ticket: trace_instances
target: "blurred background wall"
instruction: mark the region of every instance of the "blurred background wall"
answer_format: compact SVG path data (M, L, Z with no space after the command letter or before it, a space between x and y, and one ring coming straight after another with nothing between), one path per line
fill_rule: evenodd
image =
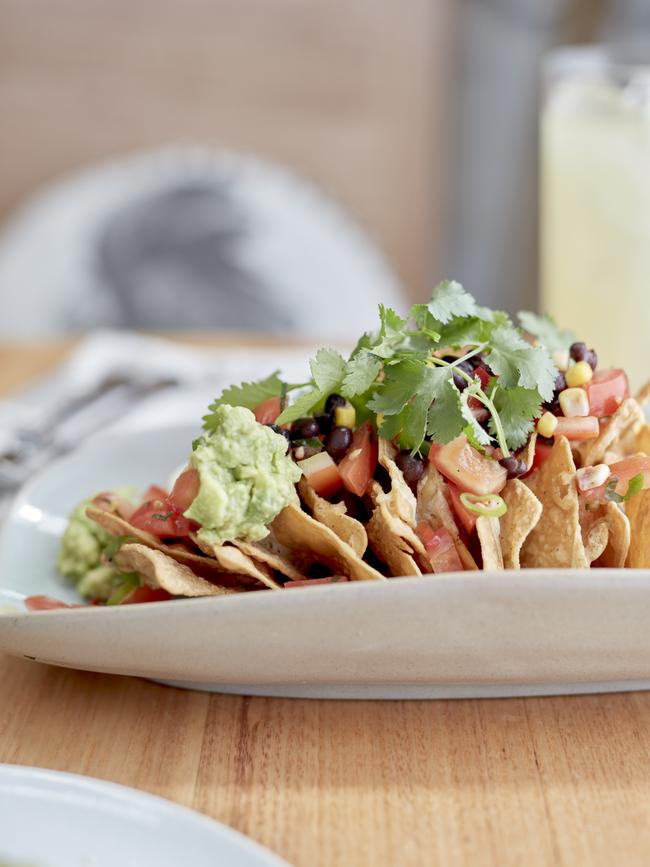
M97 162L176 142L243 151L284 165L310 181L342 205L385 255L388 263L411 298L422 298L437 278L456 275L484 302L511 309L535 305L537 276L537 122L540 94L539 67L542 54L557 44L650 34L650 4L645 0L410 0L404 3L380 3L375 0L332 0L326 3L279 0L0 0L0 220L9 218L20 204L53 179Z

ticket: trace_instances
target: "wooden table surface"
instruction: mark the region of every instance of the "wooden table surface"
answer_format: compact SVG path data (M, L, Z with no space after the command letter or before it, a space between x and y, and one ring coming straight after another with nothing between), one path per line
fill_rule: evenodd
M0 761L40 766L91 775L149 791L202 811L256 839L296 865L496 865L645 865L650 863L650 694L634 693L598 696L489 700L385 702L290 700L211 695L182 691L128 678L63 670L2 656L0 660ZM0 390L6 391L63 357L63 348L56 344L34 348L0 347Z

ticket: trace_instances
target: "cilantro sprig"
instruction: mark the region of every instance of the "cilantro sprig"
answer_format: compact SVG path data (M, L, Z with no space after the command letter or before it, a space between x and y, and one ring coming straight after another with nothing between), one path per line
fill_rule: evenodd
M380 304L379 327L376 334L364 334L347 360L335 349L320 349L310 363L311 378L307 383L292 385L282 382L277 371L263 381L228 388L209 408L212 413L223 402L253 408L272 397L280 397L284 407L276 423L288 424L303 416L321 411L328 394L336 392L353 402L359 418L374 414L379 434L414 452L426 450L426 439L443 444L464 433L477 449L497 444L504 457L527 442L542 403L552 399L558 371L549 352L566 343L572 335L558 330L549 318L522 313L519 319L527 332L548 342L548 346L529 344L522 329L514 325L507 314L479 306L470 294L456 281L444 281L436 286L428 303L413 305L407 318ZM482 364L493 373L487 381L467 372L463 363L480 355ZM300 392L290 405L284 406L286 396L293 391ZM205 416L204 427L210 431L211 415ZM465 381L465 389L458 388L458 375ZM480 420L487 410L487 424Z

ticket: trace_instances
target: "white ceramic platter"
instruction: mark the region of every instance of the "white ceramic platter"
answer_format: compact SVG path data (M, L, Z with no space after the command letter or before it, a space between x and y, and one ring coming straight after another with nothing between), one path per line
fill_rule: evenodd
M225 692L305 697L372 698L480 697L650 688L650 571L604 570L562 572L536 570L519 572L471 573L365 582L112 608L93 608L30 613L20 610L0 615L0 649L41 662L89 670L147 677L187 687ZM182 463L195 431L188 427L105 435L87 443L83 449L54 464L22 490L13 507L0 539L0 585L22 594L44 593L73 601L76 595L56 574L54 564L58 542L68 513L82 497L101 489L132 484L144 489L150 482L165 483L171 469Z
M176 867L183 865L193 867L288 867L287 863L239 833L208 818L171 802L118 785L86 777L54 771L0 764L0 863L18 867Z

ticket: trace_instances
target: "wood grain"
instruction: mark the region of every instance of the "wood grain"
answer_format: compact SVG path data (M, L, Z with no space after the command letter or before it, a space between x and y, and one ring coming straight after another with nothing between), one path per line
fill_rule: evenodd
M246 833L301 867L460 865L510 866L645 865L650 861L650 693L595 696L449 702L305 701L225 696L186 692L132 679L58 669L0 656L0 760L84 773L133 786L194 807ZM26 374L44 370L65 353L65 346L49 345L38 350L11 348L0 349L0 389L5 391Z
M253 153L284 164L317 184L346 206L381 246L408 286L420 293L427 289L439 248L445 190L445 96L451 46L449 36L450 0L410 0L408 5L360 0L330 0L326 4L291 0L137 0L0 0L0 218L43 184L68 171L134 151L174 143L222 146Z

